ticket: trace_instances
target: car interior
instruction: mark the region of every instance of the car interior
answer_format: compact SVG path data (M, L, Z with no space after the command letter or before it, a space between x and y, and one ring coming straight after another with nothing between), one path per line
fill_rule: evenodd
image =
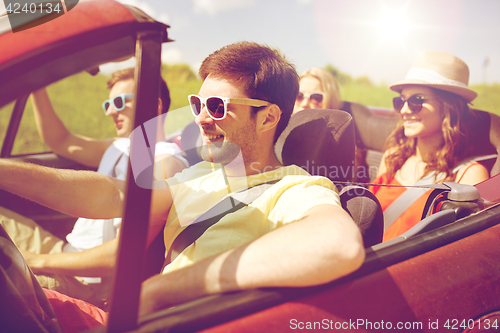
M356 129L356 133L360 136L356 141L358 149L364 150L365 153L364 166L371 170L376 170L380 164L385 144L385 140L389 135L397 124L398 120L397 114L392 110L372 107L368 107L355 103L351 110ZM478 116L476 120L472 125L472 132L476 133L472 145L474 148L467 158L473 159L478 161L487 167L490 172L490 176L498 175L500 166L497 157L497 151L500 146L499 142L500 124L500 117L494 114L485 111L477 110ZM375 175L371 174L371 180L375 179Z
M290 123L278 140L275 147L276 154L285 165L294 164L303 166L312 174L326 176L339 185L341 203L354 219L362 231L364 242L368 252L381 251L410 238L433 230L457 221L455 210L438 211L423 220L411 230L392 241L381 243L383 231L383 215L378 201L366 188L350 184L352 173L342 171L354 166L355 126L359 125L362 129L357 131L369 134L361 136L362 147L356 147L368 150L366 164L379 162L373 162L375 154L381 155L380 129L383 123L388 134L392 129L391 125L396 124L386 119L395 119L385 115L380 116L362 106L353 111L353 115L337 110L311 110L294 114L291 118ZM42 223L44 219L54 221L54 217L58 217L57 225L65 224L71 229L73 217L66 216L15 196L5 191L1 197L8 208L24 211L29 204L32 217ZM474 152L478 155L487 157L486 164L492 169L496 161L496 156L491 156L496 149L491 139L498 136L495 124L500 124L497 116L481 111L478 126L490 125L490 133L481 132L477 146L482 148ZM191 142L191 149L184 152L192 154L191 162L198 158L200 137L197 125L193 122L185 128L182 134L181 142ZM151 259L163 245L162 240L157 240L148 251L147 258L149 272L143 275L143 279L157 272L158 264L163 262L163 255ZM17 157L17 159L42 164L44 154L34 157ZM299 295L298 290L285 296ZM269 296L259 296L260 303ZM167 317L178 313L170 311ZM374 141L363 143L371 137ZM149 318L143 322L148 323L153 319ZM332 170L341 172L327 172ZM359 116L363 111L363 117ZM378 122L378 126L372 126ZM370 112L367 117L366 111Z
M363 186L355 187L349 183L354 180L354 165L369 170L370 180L374 179L382 158L386 138L393 130L399 119L393 110L378 108L369 108L361 104L351 102L351 114L338 110L310 110L293 114L289 124L278 140L275 146L276 155L284 165L294 164L304 167L310 174L324 176L332 180L340 190L342 205L352 216L362 231L366 248L381 243L383 231L383 215L377 199ZM500 171L496 147L500 145L500 116L476 109L478 115L476 122L472 124L473 132L477 133L472 144L474 148L466 159L478 161L487 167L492 177ZM426 219L405 234L386 244L380 244L373 249L381 248L450 223L461 217L448 213L430 217L424 215L421 219ZM186 158L195 163L202 160L199 154L201 139L198 127L193 121L183 130L180 143L182 147L190 147L185 150ZM363 160L354 161L360 155L355 153L354 145L361 153ZM372 237L368 241L365 237ZM360 201L366 204L361 206Z
M324 285L304 288L270 288L211 296L139 319L140 331L188 331L211 326L295 299L319 293L430 251L496 225L500 208L487 202L500 199L491 189L500 186L500 158L497 153L500 146L500 116L479 110L477 121L472 125L476 136L473 143L474 152L468 157L482 162L490 172L490 179L474 187L481 197L468 200L455 200L454 192L462 193L462 189L447 185L439 187L431 198L419 224L393 241L381 243L384 223L379 202L371 192L361 185L352 183L354 166L365 166L370 172L370 180L374 178L384 150L385 139L393 129L398 120L393 110L370 107L351 102L351 114L337 110L309 110L292 115L289 125L278 139L275 148L276 154L285 165L295 164L306 168L311 174L325 176L335 182L339 189L342 206L353 218L361 229L366 250L366 259L362 267L348 276ZM29 58L23 58L6 70L0 65L0 105L5 105L17 97L0 153L0 157L61 168L86 169L53 154L40 154L13 156L12 151L25 106L30 92L75 73L85 71L96 74L99 64L135 55L139 59L136 72L143 81L159 74L159 69L151 59L159 58L161 43L170 41L165 33L167 26L157 24L138 10L133 9L133 15L146 26L144 34L139 22L128 23L107 30L97 30L70 40L68 45L56 45L54 49L46 48ZM125 222L121 234L120 255L117 262L116 276L130 276L130 279L117 279L110 309L109 331L126 331L137 325L137 297L142 280L159 271L159 262L163 264L162 240L158 238L146 252L145 259L130 254L143 251L146 236L141 223L149 213L148 191L130 190L134 185L132 180L128 188L134 195L128 199L136 205L128 205L125 215L130 223ZM15 281L6 288L33 290L31 299L8 299L6 304L12 304L13 325L23 323L28 331L47 331L42 328L51 324L54 314L34 276L11 276L12 272L0 270L0 281ZM62 238L70 231L76 218L49 209L0 189L1 205L33 219ZM181 133L180 145L188 161L193 164L200 160L201 137L197 125L192 121ZM12 243L0 227L0 249L9 256L20 270L27 271L23 259L12 247ZM149 107L157 102L147 84L136 87ZM136 123L142 124L155 115L137 113ZM58 54L59 58L52 60L51 54ZM0 64L5 60L0 53ZM143 271L136 269L143 266L147 262ZM133 210L140 205L142 210ZM434 213L428 216L427 211Z

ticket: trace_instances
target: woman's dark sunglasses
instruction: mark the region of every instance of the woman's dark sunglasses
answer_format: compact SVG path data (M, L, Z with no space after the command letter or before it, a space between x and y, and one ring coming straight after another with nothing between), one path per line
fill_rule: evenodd
M125 107L125 102L126 98L133 98L135 94L120 94L111 99L105 100L102 105L105 114L107 115L107 111L110 106L113 105L114 109L117 111L122 111Z
M428 100L434 98L432 97L426 97L419 95L413 95L406 100L404 100L401 96L393 98L393 106L396 112L400 113L406 102L407 104L408 102L408 108L409 108L411 112L416 113L420 112L422 108L423 103Z
M305 94L301 92L299 92L298 97L297 95L296 101L300 103L304 98L308 98L311 102L314 102L319 104L322 103L323 99L323 94L321 93L319 93Z
M201 97L197 95L189 95L188 99L192 112L195 117L201 114L202 106L205 105L209 115L212 119L217 120L221 120L225 118L227 113L227 105L230 103L243 105L247 105L257 107L267 106L271 104L270 102L255 99L245 98L229 98L217 96L212 96L205 98Z

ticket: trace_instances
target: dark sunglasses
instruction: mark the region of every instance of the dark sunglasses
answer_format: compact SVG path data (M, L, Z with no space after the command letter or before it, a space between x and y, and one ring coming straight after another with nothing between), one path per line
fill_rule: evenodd
M202 106L205 105L209 115L212 119L217 120L221 120L225 118L227 113L227 105L231 103L243 105L247 105L257 107L267 106L271 104L270 102L255 99L245 98L229 98L216 96L212 96L205 98L201 97L197 95L189 95L188 100L193 114L196 118L201 112Z
M323 99L323 93L317 93L307 94L300 92L299 93L296 99L297 102L302 102L304 98L306 98L310 100L310 101L318 104L322 103Z
M433 98L435 97L426 97L419 95L413 95L406 100L404 100L401 96L393 98L393 106L396 112L400 113L406 102L407 104L408 102L408 108L409 108L411 112L416 113L420 112L422 108L423 103L428 100Z
M105 100L102 105L105 114L107 115L107 111L110 106L113 105L114 109L117 111L122 111L125 107L125 99L128 98L133 98L135 94L120 94L111 99Z

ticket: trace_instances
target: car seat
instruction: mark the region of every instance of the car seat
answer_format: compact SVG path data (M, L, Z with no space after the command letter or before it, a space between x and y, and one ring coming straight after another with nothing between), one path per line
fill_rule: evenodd
M479 110L477 110L477 118L469 124L474 135L471 140L472 150L464 160L459 162L460 165L465 161L474 160L478 161L486 167L492 177L500 173L500 162L498 154L498 150L500 147L500 116ZM389 135L397 123L399 117L391 117L390 114L384 116L378 115L368 109L368 114L366 110L358 109L357 113L353 112L356 126L359 126L363 147L370 149L378 153L382 156L383 146L382 139L384 135ZM427 217L403 235L394 240L376 246L375 250L400 241L420 233L434 229L452 222L462 217L463 212L459 214L459 209L452 210L453 214L449 211L443 211L440 209L436 209L435 214ZM369 166L370 162L367 155L366 162Z
M383 154L386 139L390 134L396 125L399 118L394 113L388 112L384 115L376 114L371 110L362 104L350 102L350 110L353 117L357 138L356 142L357 148L360 153L360 158L357 162L358 168L366 170L368 175L367 180L371 181L377 176L378 170Z
M276 156L285 165L294 164L303 168L311 174L324 176L332 180L340 190L340 198L342 206L351 216L360 228L362 233L365 247L369 247L382 241L383 227L383 216L380 204L374 195L368 190L360 186L353 186L348 184L353 179L354 163L354 126L353 117L346 112L338 110L313 109L299 112L291 116L290 122L278 139L275 145Z
M472 141L473 150L468 156L479 161L486 167L490 173L490 178L500 173L500 162L498 154L498 150L500 149L500 116L484 111L477 110L478 114L477 120L471 124L471 132L476 134Z
M278 139L275 145L275 154L284 165L294 164L303 168L311 174L324 176L332 180L339 189L341 204L360 227L366 247L382 242L383 226L383 215L379 202L371 192L365 188L358 186L346 185L353 179L354 171L355 146L353 117L347 111L316 109L293 114L288 125ZM198 127L193 120L183 131L181 138L181 147L191 165L201 161L199 151L202 144L201 137ZM366 107L356 103L351 103L357 115L362 115L356 110L361 109L370 112Z

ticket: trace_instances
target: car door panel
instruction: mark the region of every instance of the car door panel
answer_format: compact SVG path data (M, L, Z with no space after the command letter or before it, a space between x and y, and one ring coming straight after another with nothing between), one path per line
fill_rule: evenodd
M500 308L500 271L498 246L500 239L500 224L479 233L357 279L291 302L287 302L204 331L207 332L222 332L233 331L244 332L281 331L299 329L319 323L316 328L340 328L349 331L364 332L379 330L395 329L399 323L411 331L439 332L448 330L445 326L452 324L451 320L456 319L459 324L479 317L483 314Z

